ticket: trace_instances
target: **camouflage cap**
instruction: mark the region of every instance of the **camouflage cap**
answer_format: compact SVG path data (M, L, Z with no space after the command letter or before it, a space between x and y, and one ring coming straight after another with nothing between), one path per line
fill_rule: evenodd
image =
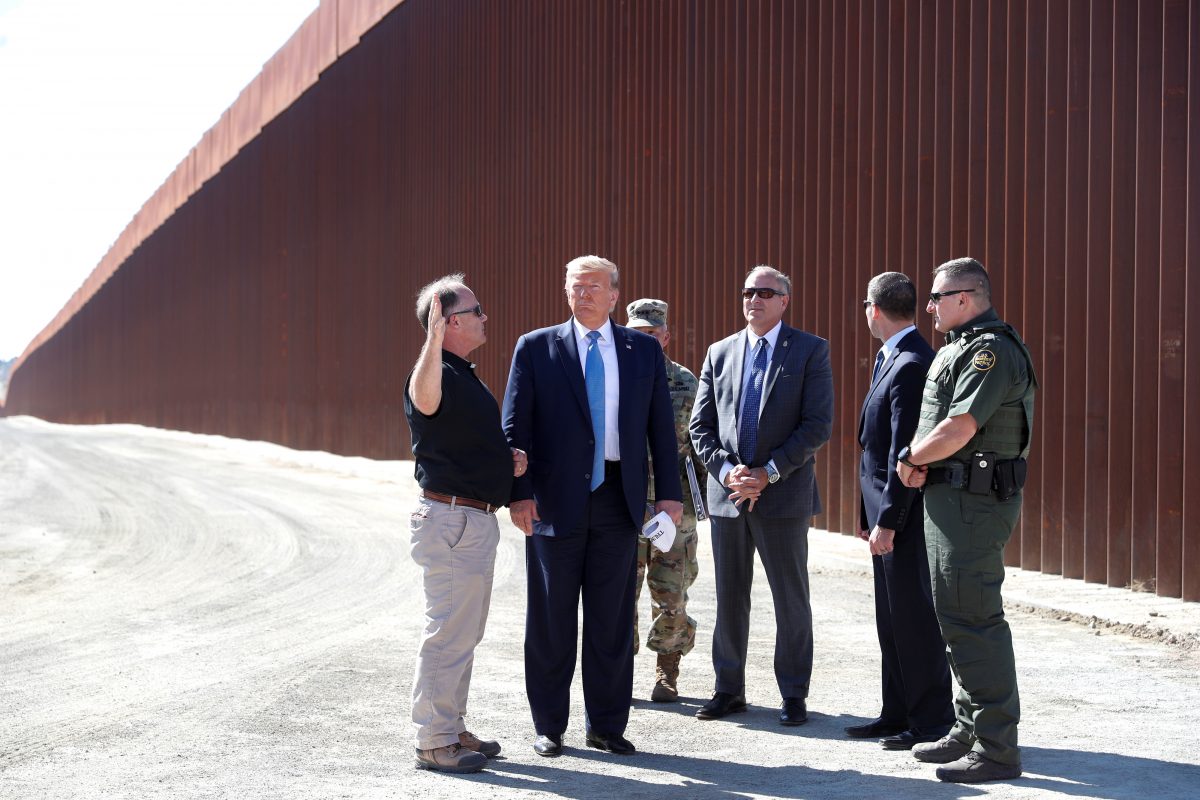
M626 309L628 318L627 327L661 327L667 324L667 316L668 304L661 300L645 298L629 303Z

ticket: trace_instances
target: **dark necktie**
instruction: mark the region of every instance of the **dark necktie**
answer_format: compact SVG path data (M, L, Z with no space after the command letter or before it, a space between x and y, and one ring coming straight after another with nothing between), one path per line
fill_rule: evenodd
M739 430L739 454L743 464L750 465L756 454L759 413L767 363L767 344L765 339L759 339L756 349L749 382L746 393Z
M604 481L605 427L605 373L603 360L599 350L599 331L590 331L587 335L589 342L585 362L585 381L595 443L590 488L594 492Z
M872 383L873 385L878 376L882 365L885 359L884 351L880 348L875 360L872 375Z

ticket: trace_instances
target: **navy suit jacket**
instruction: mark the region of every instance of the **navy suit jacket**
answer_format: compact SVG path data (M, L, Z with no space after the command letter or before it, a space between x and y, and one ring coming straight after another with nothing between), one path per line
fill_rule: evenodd
M926 374L934 357L934 351L917 330L912 330L898 343L896 352L887 360L864 400L858 432L860 445L863 450L860 465L860 529L870 531L875 525L896 530L898 538L908 525L923 525L923 509L918 497L918 491L904 486L895 470L899 451L911 443L918 425Z
M525 450L530 460L527 474L514 480L511 501L535 499L541 522L534 522L534 534L565 535L580 531L590 494L590 476L594 452L594 440L586 389L572 319L562 324L526 333L516 344L502 410L504 431L511 446ZM662 348L654 337L611 323L619 373L618 424L622 488L633 524L639 528L644 517L648 478L647 441L655 469L656 500L682 500L678 468L676 436Z

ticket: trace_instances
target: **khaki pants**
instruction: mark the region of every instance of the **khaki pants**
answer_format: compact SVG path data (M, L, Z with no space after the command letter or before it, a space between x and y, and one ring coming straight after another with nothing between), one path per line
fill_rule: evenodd
M483 636L490 603L499 530L495 516L476 509L455 507L421 498L410 519L412 558L422 569L422 588L425 599L425 625L418 651L413 685L412 714L419 749L431 749L457 743L459 734L467 729L464 721L475 648Z

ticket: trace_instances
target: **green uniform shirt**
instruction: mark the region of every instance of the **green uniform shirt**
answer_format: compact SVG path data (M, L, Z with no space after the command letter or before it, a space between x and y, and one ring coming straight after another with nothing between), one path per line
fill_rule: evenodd
M951 458L966 462L974 451L995 452L1002 460L1027 455L1032 431L1033 397L1037 382L1026 347L1014 331L1000 320L993 309L989 310L948 334L947 343L937 354L927 375L917 439L926 437L939 422L949 417L970 414L979 427L974 437Z

